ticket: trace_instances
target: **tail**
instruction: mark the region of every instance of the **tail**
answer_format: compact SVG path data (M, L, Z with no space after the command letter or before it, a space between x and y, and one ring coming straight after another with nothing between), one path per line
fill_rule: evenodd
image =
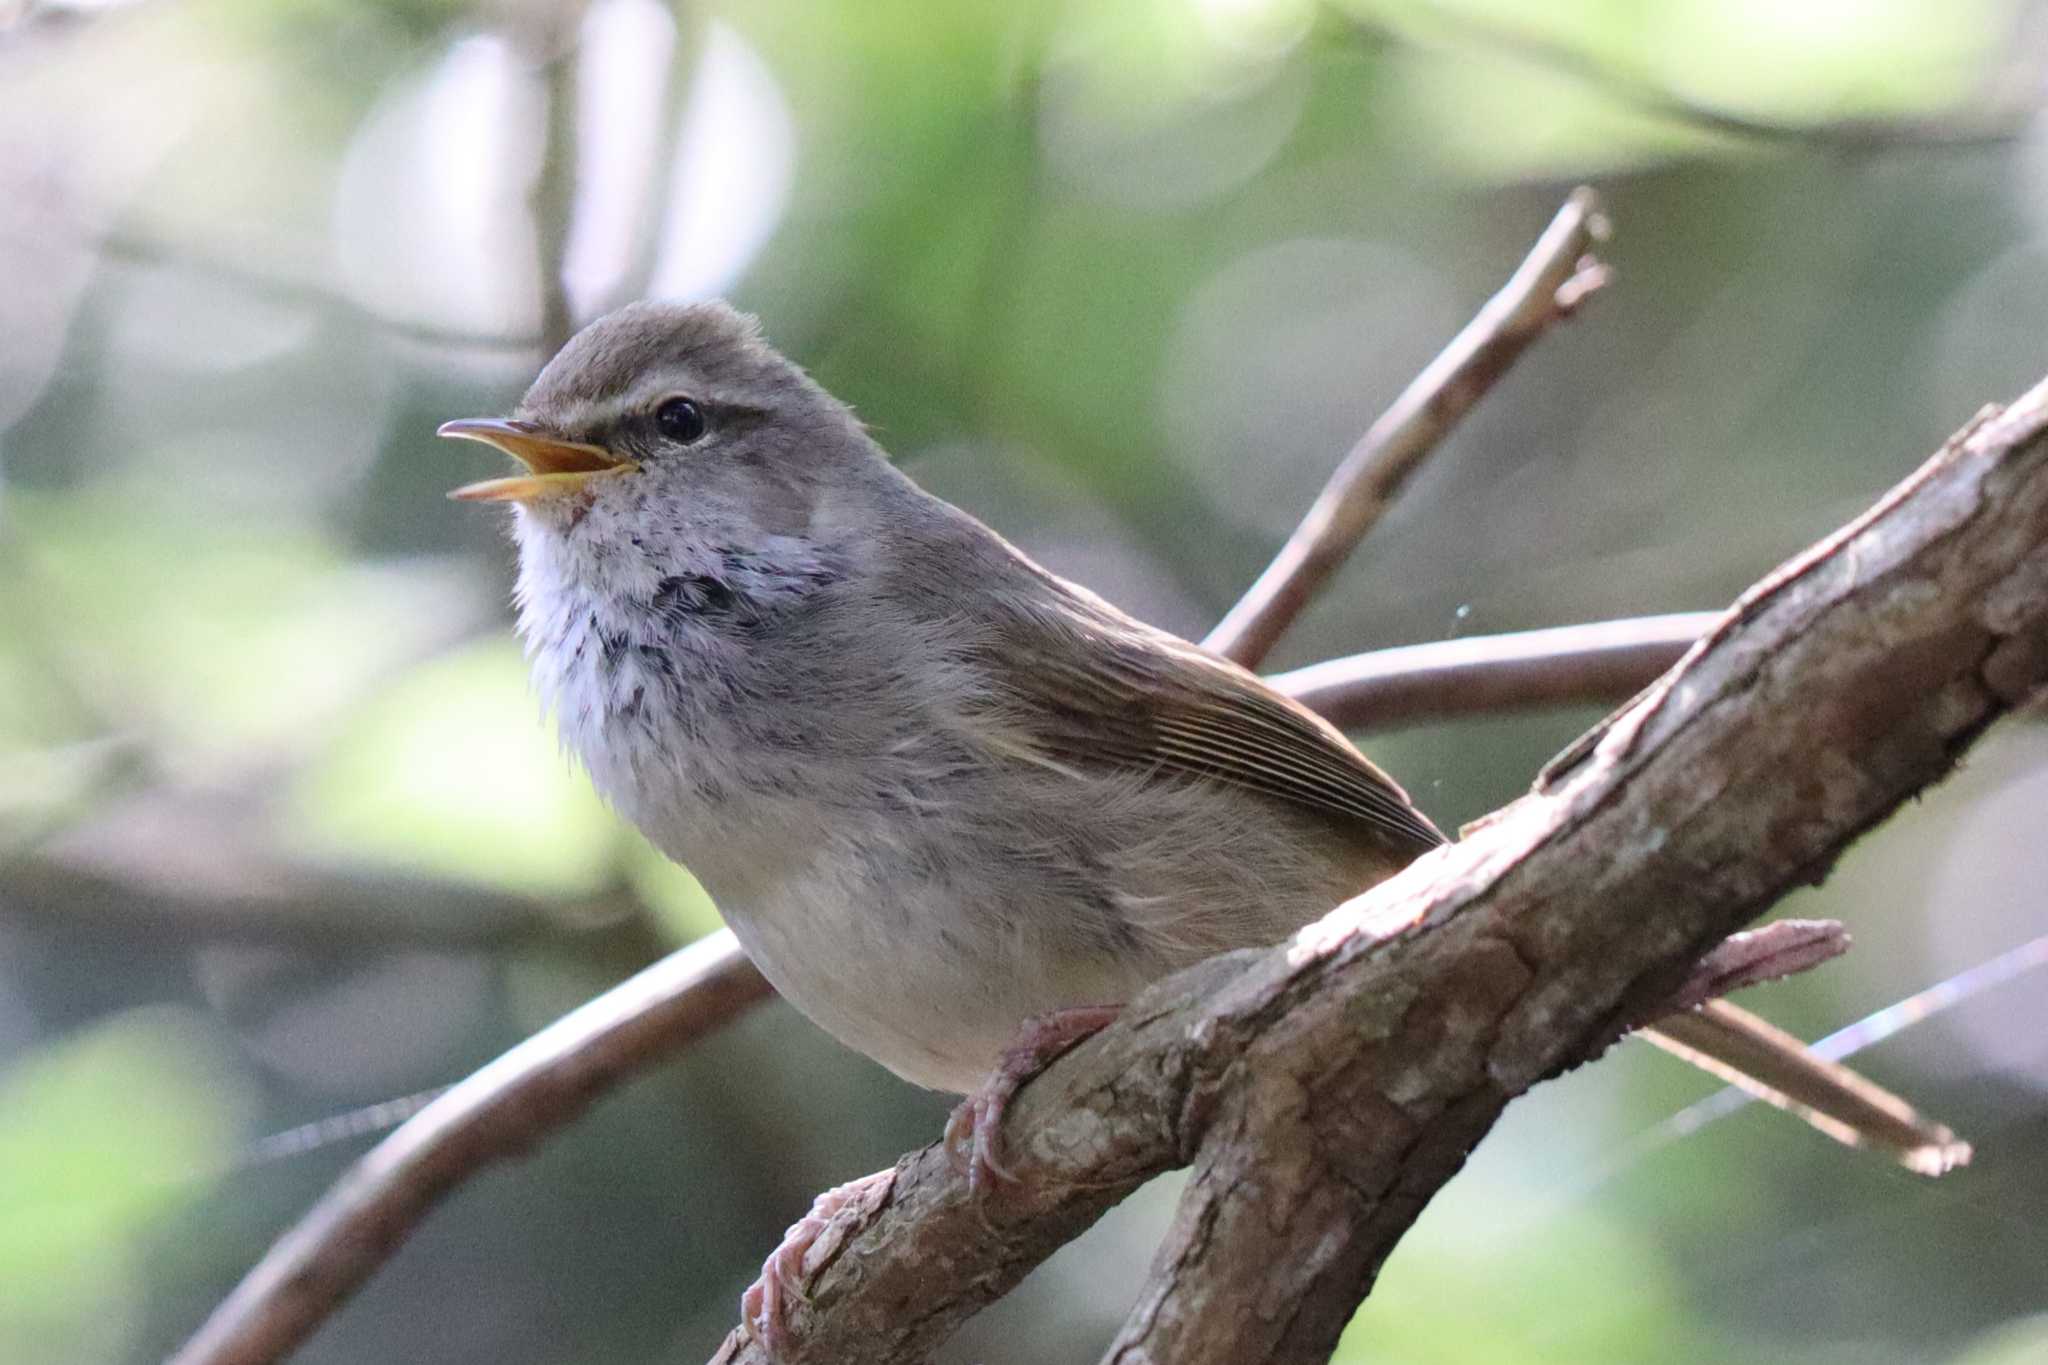
M1972 1147L1943 1125L1922 1116L1908 1103L1845 1067L1817 1056L1796 1038L1746 1010L1717 999L1681 1013L1666 1016L1638 1032L1654 1044L1766 1102L1794 1114L1841 1143L1880 1151L1917 1174L1936 1176L1970 1161Z

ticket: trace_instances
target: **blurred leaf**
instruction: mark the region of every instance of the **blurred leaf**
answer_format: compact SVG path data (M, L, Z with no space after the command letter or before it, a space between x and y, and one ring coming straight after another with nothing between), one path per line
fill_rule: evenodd
M1986 0L1941 5L1904 0L1844 0L1825 6L1782 5L1766 0L1686 0L1655 6L1592 0L1533 6L1518 0L1350 0L1345 9L1417 43L1402 71L1401 88L1419 131L1469 172L1487 178L1580 174L1701 150L1750 152L1779 145L1723 133L1660 105L1668 102L1795 128L1838 120L1921 116L1964 102L1985 82L2008 7Z
M1677 1278L1652 1243L1635 1230L1584 1207L1537 1224L1528 1218L1528 1192L1511 1186L1481 1191L1456 1184L1405 1237L1333 1357L1333 1365L1472 1365L1482 1362L1568 1362L1702 1359L1702 1345L1688 1317Z
M585 895L610 885L623 830L560 748L529 687L525 663L515 643L503 638L445 657L417 669L362 710L324 759L309 771L294 796L291 824L299 836L337 855L414 865L458 877L538 894Z
M628 881L641 900L652 910L665 933L677 943L689 943L721 927L722 921L712 899L693 875L639 838L631 841L625 865Z
M250 1099L239 1071L194 1017L180 1010L153 1008L132 1011L27 1056L0 1079L0 1359L51 1365L116 1358L142 1307L131 1259L141 1233L172 1210L207 1193L210 1180L249 1129Z
M2048 1358L2048 1312L2007 1324L1984 1334L1962 1352L1950 1358L1949 1365L2035 1365Z

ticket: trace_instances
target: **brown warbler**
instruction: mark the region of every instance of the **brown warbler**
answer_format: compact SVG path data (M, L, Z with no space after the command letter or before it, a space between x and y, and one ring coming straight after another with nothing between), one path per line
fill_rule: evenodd
M605 799L700 879L749 955L781 994L831 1034L920 1086L979 1095L956 1115L955 1138L971 1136L973 1179L999 1173L992 1139L1004 1099L1038 1061L1100 1025L1148 982L1219 951L1277 942L1443 841L1402 790L1327 723L1237 666L1145 624L1039 566L988 528L899 473L849 410L761 339L753 322L723 305L638 303L591 324L546 366L511 419L450 421L441 434L487 441L519 459L528 472L463 487L453 497L514 504L519 622L541 693ZM792 1238L771 1262L749 1306L773 1337Z

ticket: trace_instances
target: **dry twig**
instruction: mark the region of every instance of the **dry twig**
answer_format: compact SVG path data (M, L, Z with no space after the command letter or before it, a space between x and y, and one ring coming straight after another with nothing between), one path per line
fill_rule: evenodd
M1575 190L1510 280L1369 428L1346 456L1268 568L1203 641L1204 646L1249 667L1257 666L1303 607L1383 515L1412 473L1537 337L1574 310L1607 280L1606 269L1589 255L1608 230L1592 190Z
M388 1256L443 1194L493 1160L522 1151L573 1117L622 1079L672 1051L679 1039L698 1038L768 995L770 989L723 930L665 958L509 1051L435 1100L352 1168L258 1264L174 1358L174 1365L274 1362L288 1353Z
M535 897L449 879L357 868L344 869L273 856L221 839L222 855L142 865L162 848L161 841L144 841L129 833L132 842L112 857L91 860L70 849L21 853L0 861L0 904L13 914L61 919L74 924L119 923L132 930L222 941L315 947L446 947L480 949L526 944L638 937L646 918L641 900L626 890L602 892L579 901Z
M1657 677L1717 622L1719 613L1701 612L1608 621L1394 647L1331 660L1269 677L1268 681L1346 730L1370 731L1450 718L1566 704L1614 704Z

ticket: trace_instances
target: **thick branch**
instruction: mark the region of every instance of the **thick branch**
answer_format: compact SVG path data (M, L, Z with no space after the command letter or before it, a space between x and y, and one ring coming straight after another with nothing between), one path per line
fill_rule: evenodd
M1358 542L1378 522L1415 469L1532 343L1606 281L1606 271L1588 255L1608 230L1591 189L1576 189L1511 279L1357 441L1269 567L1203 642L1206 647L1249 667L1255 666Z
M1855 837L1942 775L1982 730L2048 681L2048 384L1946 449L1865 516L1753 588L1695 653L1602 729L1534 792L1276 949L1217 958L1145 992L1116 1026L1070 1053L1018 1096L1005 1135L1021 1183L991 1205L976 1205L942 1152L929 1148L900 1162L891 1196L837 1228L790 1320L795 1361L876 1362L918 1359L1144 1178L1193 1159L1195 1170L1174 1226L1111 1360L1321 1361L1399 1237L1515 1094L1595 1053L1677 984L1711 947L1791 889L1819 878ZM765 1363L759 1344L734 1336L719 1359Z

